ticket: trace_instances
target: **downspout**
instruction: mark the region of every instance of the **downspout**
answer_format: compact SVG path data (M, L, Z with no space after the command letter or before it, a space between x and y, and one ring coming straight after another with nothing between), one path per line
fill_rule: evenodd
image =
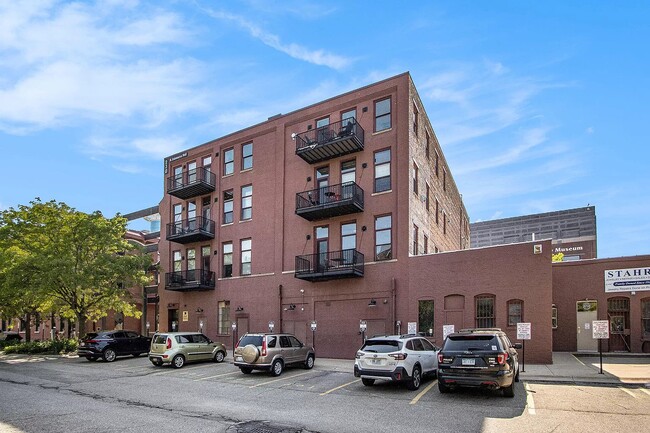
M391 298L392 302L391 315L391 319L393 327L393 331L396 332L396 281L394 277L392 277L391 280Z

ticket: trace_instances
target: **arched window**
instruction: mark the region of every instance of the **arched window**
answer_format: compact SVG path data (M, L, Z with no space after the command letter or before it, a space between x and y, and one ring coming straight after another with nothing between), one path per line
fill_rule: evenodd
M495 296L490 294L483 294L475 297L475 323L477 328L490 328L495 327Z
M645 298L641 300L641 306L642 328L642 334L644 339L650 339L650 298Z
M517 323L523 322L523 301L518 299L512 299L507 302L508 320L508 326L513 326L511 327L517 326Z

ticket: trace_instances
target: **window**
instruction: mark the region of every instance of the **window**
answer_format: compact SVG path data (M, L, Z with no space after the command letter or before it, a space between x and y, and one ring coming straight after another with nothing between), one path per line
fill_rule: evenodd
M233 250L233 246L232 242L227 242L222 244L222 262L223 260L222 277L227 278L232 277Z
M413 225L413 234L412 232L413 240L412 238L413 247L412 252L413 250L413 255L418 255L418 232L419 230L417 225Z
M252 255L251 251L252 247L252 243L251 239L241 239L241 275L251 275L251 265Z
M423 332L428 336L433 336L434 326L434 300L424 300L418 302L418 331Z
M191 184L196 182L197 178L197 165L196 160L192 162L188 163L187 167L188 171L188 184Z
M375 260L387 260L392 258L392 218L390 214L385 216L377 217L375 219Z
M439 175L439 155L437 151L435 152L434 171L437 178Z
M438 199L435 199L435 221L437 225L439 225L440 205Z
M507 302L508 320L508 326L516 326L518 323L523 322L523 300L511 300Z
M211 218L211 202L210 197L204 197L202 200L202 215L203 219L202 223L203 225L202 229L208 229Z
M316 128L319 128L330 125L329 124L329 117L324 117L326 118L318 119L316 122Z
M341 249L343 250L356 249L356 221L351 223L346 223L341 225Z
M554 303L552 307L552 318L551 316L552 322L552 329L557 329L558 325L558 312L557 308ZM649 306L650 308L650 303Z
M391 97L381 100L375 102L375 132L386 130L391 128Z
M179 251L173 251L172 255L173 259L173 272L180 272L182 269L182 259L181 252Z
M413 162L413 191L417 196L418 192L419 171L417 164Z
M430 135L428 131L425 131L425 154L427 159L430 159Z
M349 161L345 161L341 163L341 183L343 184L356 181L356 164L354 159Z
M431 210L430 209L430 187L428 183L425 183L425 206L427 211Z
M341 113L341 125L344 126L348 123L345 121L349 119L354 122L356 119L356 109L352 109Z
M201 249L201 258L202 268L203 272L207 275L211 270L211 263L210 261L211 257L211 253L210 246L202 246Z
M229 191L224 191L223 196L223 224L229 224L233 222L233 190L227 190Z
M251 169L253 165L253 143L247 143L242 146L242 170L244 170Z
M187 249L186 253L187 255L187 269L188 271L196 269L196 250L192 248L191 249Z
M650 339L650 298L646 298L641 301L641 306L642 328L642 334L644 339Z
M231 148L230 149L226 149L223 153L224 157L224 162L223 175L229 175L234 173L234 150L235 149Z
M211 170L211 164L212 160L211 156L207 156L209 157L204 157L203 160L202 164L205 171L210 172ZM206 175L206 180L211 180L208 178L210 177Z
M252 218L252 192L253 190L252 185L248 185L241 188L241 220L248 220Z
M413 126L413 130L416 136L417 136L419 124L419 112L416 104L414 102L413 107L414 115Z
M191 201L187 203L187 213L188 225L190 230L194 230L196 227L196 210L197 206L195 201Z
M423 252L424 254L428 254L428 237L427 235L423 235Z
M446 169L443 169L443 190L446 191L447 189L447 174Z
M391 166L390 168L391 158L390 149L379 151L374 153L374 192L379 192L391 190Z
M447 232L447 216L445 211L443 209L442 215L443 213L443 234L446 234Z
M490 328L495 327L495 320L494 311L495 297L492 295L480 295L475 298L476 319L475 320L477 328Z
M231 330L230 321L230 301L218 301L218 334L229 334Z
M183 187L183 171L182 166L176 166L178 167L174 167L173 172L174 173L173 178L173 189Z

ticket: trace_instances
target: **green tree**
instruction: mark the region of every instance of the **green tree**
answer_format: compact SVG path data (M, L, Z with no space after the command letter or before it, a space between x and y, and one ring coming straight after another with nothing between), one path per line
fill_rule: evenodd
M80 336L85 330L86 320L96 320L105 316L110 309L128 316L141 316L127 287L140 287L148 281L145 271L151 262L150 257L125 239L126 220L118 215L108 220L98 211L86 214L57 201L42 202L38 198L27 206L22 205L0 212L0 251L4 251L0 265L0 300L11 300L12 312L24 312L27 307L22 299L28 294L32 300L31 306L40 312L57 311L62 317L77 320Z
M564 254L560 252L561 253L553 254L552 257L552 262L562 262L564 257Z

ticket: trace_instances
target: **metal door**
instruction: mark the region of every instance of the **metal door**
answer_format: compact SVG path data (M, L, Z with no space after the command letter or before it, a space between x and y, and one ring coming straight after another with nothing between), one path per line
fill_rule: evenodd
M593 338L592 323L594 320L598 320L597 311L597 300L587 300L585 301L579 301L576 303L577 319L577 351L582 352L594 352L598 351L598 340Z

